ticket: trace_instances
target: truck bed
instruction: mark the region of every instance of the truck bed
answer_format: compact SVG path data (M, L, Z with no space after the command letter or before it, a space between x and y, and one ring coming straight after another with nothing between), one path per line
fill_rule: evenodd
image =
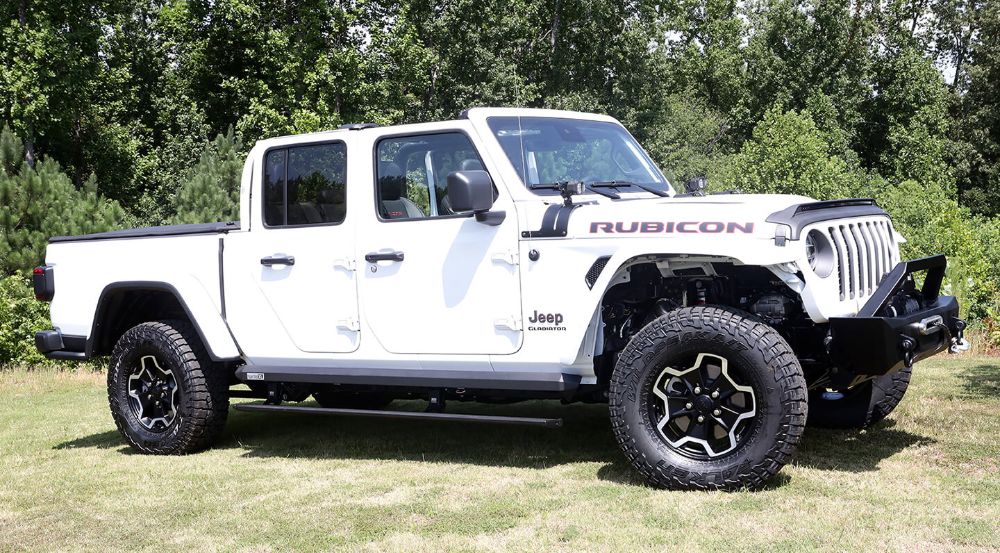
M55 288L50 311L54 327L63 335L63 343L88 341L101 328L97 313L106 299L130 289L156 290L174 295L193 319L199 320L200 329L211 340L220 335L223 343L233 343L220 315L223 311L222 268L223 237L241 230L238 222L153 227L100 233L81 236L53 238L47 248L46 263L51 268ZM229 352L215 352L218 358L227 358L237 354L234 345Z
M176 236L200 234L214 234L240 230L240 222L237 221L195 224L156 226L133 229L128 229L74 236L57 236L49 239L49 243L53 243L98 240Z

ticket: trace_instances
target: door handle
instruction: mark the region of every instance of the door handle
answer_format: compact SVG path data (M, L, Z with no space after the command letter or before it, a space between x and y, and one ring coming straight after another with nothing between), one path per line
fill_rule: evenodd
M294 256L287 256L283 254L277 254L261 258L260 263L265 266L284 265L290 266L295 264L295 260Z
M400 251L393 251L395 252L381 253L369 253L365 255L365 260L370 263L375 263L379 261L385 261L402 262L404 259L404 253Z

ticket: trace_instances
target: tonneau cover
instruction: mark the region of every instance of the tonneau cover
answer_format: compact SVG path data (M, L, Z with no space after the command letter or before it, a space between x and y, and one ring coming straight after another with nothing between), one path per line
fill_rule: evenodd
M59 236L50 238L49 243L95 240L122 239L135 238L191 235L196 234L212 234L240 230L240 221L160 226L120 230L76 236Z

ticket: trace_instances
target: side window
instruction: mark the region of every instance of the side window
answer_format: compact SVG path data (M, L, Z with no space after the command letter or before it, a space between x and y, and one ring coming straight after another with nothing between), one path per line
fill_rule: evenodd
M379 141L376 150L377 209L382 220L415 219L455 215L448 198L447 177L449 173L462 170L485 170L481 160L468 136L458 132L443 133L387 138Z
M336 142L269 150L265 160L264 189L264 221L268 227L295 226L317 224L337 224L343 222L346 215L346 145L341 142Z

